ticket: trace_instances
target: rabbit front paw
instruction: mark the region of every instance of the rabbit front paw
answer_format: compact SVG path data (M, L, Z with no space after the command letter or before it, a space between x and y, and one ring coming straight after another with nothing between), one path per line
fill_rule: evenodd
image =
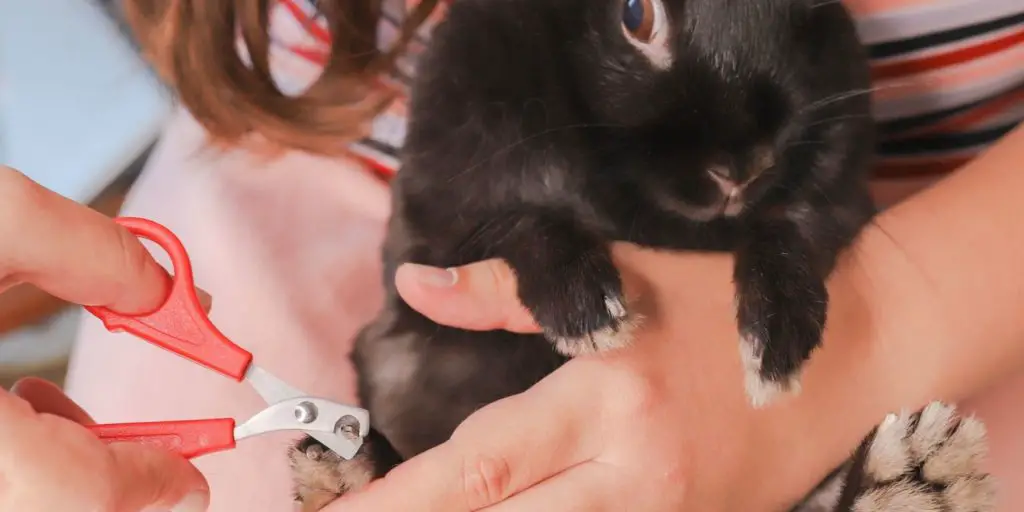
M765 255L755 264L737 268L738 308L737 320L740 332L740 349L748 398L754 407L763 407L769 404L780 394L798 392L800 387L800 370L812 351L820 345L825 321L828 296L823 280L812 273L795 258Z
M543 330L546 338L552 342L558 352L568 357L605 352L630 345L638 317L629 311L618 274L606 249L596 249L580 252L568 261L554 262L544 270L518 274L520 299Z

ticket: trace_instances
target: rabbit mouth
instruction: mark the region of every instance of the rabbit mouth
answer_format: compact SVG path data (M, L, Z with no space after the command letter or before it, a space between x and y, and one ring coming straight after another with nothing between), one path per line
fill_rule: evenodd
M742 186L731 189L721 202L721 216L728 217L736 217L743 211L745 204Z
M719 218L734 218L742 213L746 205L742 187L735 187L730 192L722 194L713 203L706 205L693 205L678 197L673 196L663 191L657 191L654 195L656 204L664 210L678 214L690 220L701 222L709 221Z
M744 207L744 191L747 186L753 179L748 180L742 183L738 184L723 174L712 170L708 172L712 180L718 185L722 198L719 202L719 216L730 217L734 217L740 214Z
M664 210L678 214L690 220L701 222L710 221L719 218L734 218L742 214L748 203L748 186L756 180L756 175L741 183L737 183L723 174L709 171L708 175L717 188L715 199L709 203L704 205L694 204L660 187L651 187L656 204Z

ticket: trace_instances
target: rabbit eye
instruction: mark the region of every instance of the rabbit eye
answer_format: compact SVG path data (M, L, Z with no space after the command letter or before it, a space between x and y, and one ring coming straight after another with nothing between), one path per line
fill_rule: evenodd
M624 0L622 16L622 23L628 34L640 42L650 42L654 35L657 13L653 2L657 0Z
M623 34L628 42L647 58L654 67L661 70L667 70L671 65L673 60L669 37L670 25L669 17L662 0L622 0L621 25Z

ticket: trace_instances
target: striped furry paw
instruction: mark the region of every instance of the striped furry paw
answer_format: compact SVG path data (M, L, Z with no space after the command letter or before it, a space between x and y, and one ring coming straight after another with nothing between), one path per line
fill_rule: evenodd
M974 417L960 417L953 406L934 401L919 412L888 415L855 458L853 469L847 477L843 495L852 501L848 510L855 512L987 512L995 510L995 489L991 477L982 471L982 463L987 451L985 426ZM842 502L837 510L845 510Z
M289 460L292 472L296 502L301 504L301 512L316 512L347 492L364 487L373 479L373 464L366 450L361 450L353 460L347 461L311 437L306 437L289 450Z
M391 445L376 430L372 429L353 459L349 460L344 459L311 437L305 437L290 448L288 455L293 479L295 499L300 505L301 512L316 512L346 493L359 490L374 480L383 476L400 462L400 458Z

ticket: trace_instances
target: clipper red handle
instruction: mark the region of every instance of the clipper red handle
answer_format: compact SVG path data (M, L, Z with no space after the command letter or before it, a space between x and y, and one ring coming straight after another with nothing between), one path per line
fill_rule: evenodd
M237 445L234 435L235 421L229 418L160 422L91 425L86 427L106 443L123 442L142 443L172 452L187 458L191 458L211 453L232 449Z
M153 241L169 254L174 269L169 296L157 310L146 314L130 316L117 313L105 307L84 307L91 313L100 319L110 332L125 331L175 353L201 365L238 381L242 381L253 355L232 342L215 327L204 312L195 290L192 268L187 252L177 237L165 227L147 219L125 217L114 220L134 235Z

